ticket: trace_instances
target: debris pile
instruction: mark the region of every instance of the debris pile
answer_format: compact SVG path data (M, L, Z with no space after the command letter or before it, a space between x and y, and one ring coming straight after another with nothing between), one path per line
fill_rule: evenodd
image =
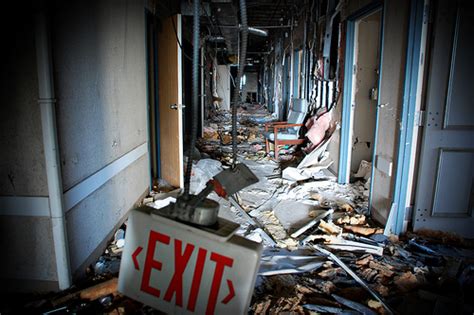
M328 313L361 314L410 314L473 313L474 279L474 243L446 233L428 231L406 234L400 237L390 235L371 220L368 208L369 184L371 164L364 161L350 184L341 186L328 169L332 163L325 146L319 147L303 158L299 157L289 162L277 163L265 155L261 124L272 117L259 113L263 110L257 106L246 111L239 111L239 161L247 165L260 181L225 199L212 192L209 196L220 204L219 216L240 224L237 234L265 245L249 313L257 314L295 313L300 314ZM25 312L139 314L161 314L116 292L121 253L125 242L126 222L114 236L101 257L89 267L87 279L69 290L55 294L30 297L21 310ZM191 193L197 193L204 188L208 180L231 164L231 150L230 113L222 112L205 129L199 145L203 158L194 164L191 179ZM143 204L160 209L174 201L181 191L161 182L157 182L151 194L143 200ZM1 313L10 314L9 309L0 308Z
M237 143L239 152L244 153L249 159L260 160L265 159L265 140L263 136L263 122L273 121L273 117L261 106L257 104L246 104L246 110L239 109L238 115L237 136ZM225 110L218 110L203 129L203 137L198 140L198 148L205 157L221 161L224 165L228 165L232 164L232 146L231 113Z
M245 228L238 232L243 236L263 243L265 248L250 311L256 314L271 314L284 312L308 314L313 312L320 313L380 314L401 313L437 313L448 305L459 311L472 312L474 306L467 296L473 295L474 274L472 270L474 255L473 244L452 236L438 241L431 233L409 234L399 237L384 234L384 229L371 221L368 206L371 164L364 160L348 185L339 185L334 177L328 170L332 162L326 151L327 143L310 152L303 160L293 160L293 165L286 163L276 163L268 158L254 159L255 153L240 149L240 159L259 177L260 182L240 192L225 212L236 215L240 213L240 223L246 222ZM453 294L450 290L454 287L459 294ZM246 143L240 142L239 149ZM450 251L450 245L457 248Z

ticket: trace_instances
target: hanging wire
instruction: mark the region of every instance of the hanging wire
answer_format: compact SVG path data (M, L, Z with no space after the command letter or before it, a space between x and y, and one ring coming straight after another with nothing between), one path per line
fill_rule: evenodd
M193 58L187 54L186 54L185 50L182 45L179 39L177 32L176 26L173 18L170 20L172 21L172 25L173 27L176 40L182 52L182 53L188 60L193 61ZM198 63L198 67L203 68L205 67L198 62ZM198 42L198 48L199 46L199 40Z

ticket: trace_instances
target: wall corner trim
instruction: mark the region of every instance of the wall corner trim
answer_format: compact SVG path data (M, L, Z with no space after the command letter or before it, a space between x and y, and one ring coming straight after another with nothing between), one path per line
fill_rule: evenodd
M0 215L19 216L50 217L50 206L48 197L34 196L0 196Z

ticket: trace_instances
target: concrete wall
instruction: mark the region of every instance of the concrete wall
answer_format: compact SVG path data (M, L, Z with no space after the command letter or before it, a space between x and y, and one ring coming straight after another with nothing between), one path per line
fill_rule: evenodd
M148 129L147 125L145 16L143 1L89 1L59 2L55 9L53 43L55 77L58 103L57 117L63 177L63 185L66 192L106 166L146 142ZM148 158L141 158L67 212L68 232L70 242L72 271L76 271L145 191L149 185Z
M0 87L1 93L4 99L0 108L0 145L2 149L0 156L0 194L11 196L47 196L47 189L44 156L43 152L40 110L37 102L38 96L38 89L35 50L34 25L33 12L29 12L23 20L7 27L15 29L15 33L5 34L7 42L12 43L2 48L4 58L1 64L0 78L2 83Z
M231 85L230 71L230 67L227 65L217 65L217 94L222 100L220 103L221 109L230 110L231 94L230 83Z
M149 190L150 178L148 151L147 100L145 26L145 4L143 0L125 1L77 1L53 2L49 8L56 103L56 114L71 265L72 272L77 276L85 271L85 267L99 255L116 226L122 222L128 211ZM2 49L5 55L0 74L2 80L1 89L6 101L0 108L0 145L5 148L0 155L0 245L6 256L0 267L0 278L3 284L2 290L54 290L58 288L54 246L49 208L47 180L45 172L40 111L37 103L38 93L35 40L34 11L33 7L10 12L21 12L21 17L11 19L17 22L1 29L7 33L2 37L11 44Z
M17 8L10 10L4 9L12 15L7 19L1 19L0 33L7 44L2 47L2 58L0 74L0 89L3 100L0 109L0 177L0 247L4 255L0 265L0 277L3 290L17 286L24 287L25 283L20 283L14 279L23 279L30 288L40 284L46 289L55 289L56 272L51 225L49 216L48 193L43 148L40 109L38 102L38 88L35 50L34 21L33 9ZM22 16L15 17L15 12L21 12Z

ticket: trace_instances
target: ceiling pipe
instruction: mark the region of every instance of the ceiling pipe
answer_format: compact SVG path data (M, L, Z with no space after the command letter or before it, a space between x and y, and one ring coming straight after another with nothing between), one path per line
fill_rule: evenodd
M248 27L248 32L251 34L259 36L266 37L268 36L268 31L266 30L260 29L253 27Z
M38 101L40 108L44 151L48 189L53 240L55 255L58 285L60 290L68 289L71 285L71 274L65 215L63 200L63 191L59 150L55 112L55 101L51 51L48 22L44 11L40 11L36 18L35 34L37 67L39 96Z
M225 42L225 38L222 36L214 36L210 35L212 36L207 36L206 39L207 41L212 42L219 43L223 43Z
M259 26L248 27L249 29L252 28L256 28L273 29L286 28L290 28L293 26L291 25L257 25ZM231 25L219 25L220 28L237 28L241 29L241 26ZM295 24L295 28L297 26L296 22Z

